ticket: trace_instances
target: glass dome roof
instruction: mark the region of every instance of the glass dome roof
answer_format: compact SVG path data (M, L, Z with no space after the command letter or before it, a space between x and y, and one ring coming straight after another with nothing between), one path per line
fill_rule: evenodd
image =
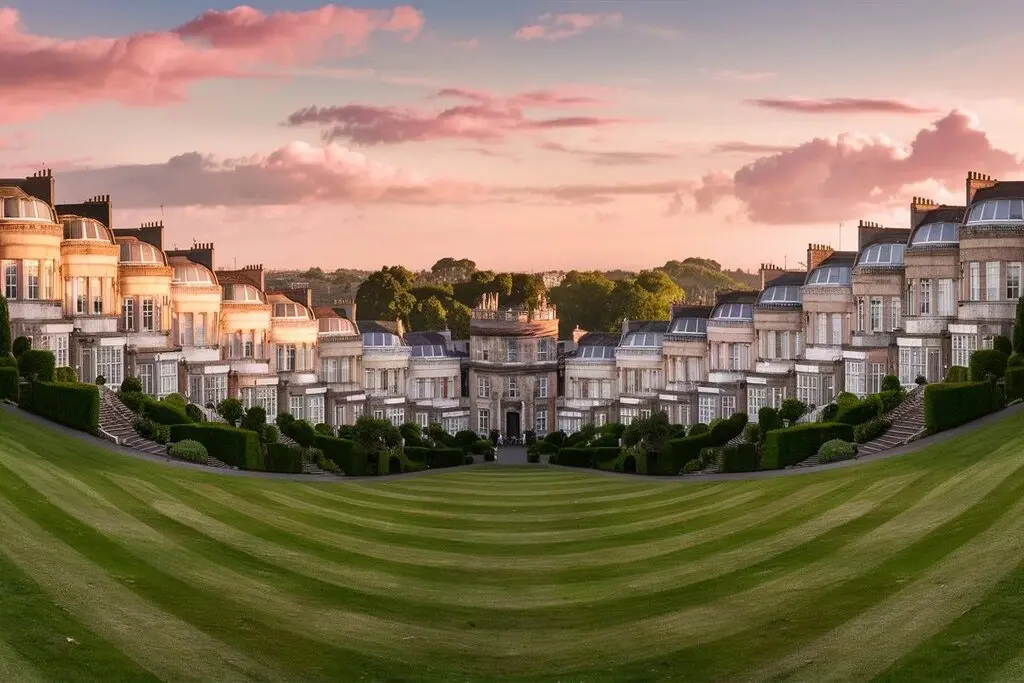
M396 335L391 333L374 332L362 333L363 347L396 347L403 346L400 338Z
M445 358L451 355L445 345L417 345L412 348L412 357L417 358Z
M628 333L620 345L624 347L645 348L657 348L663 346L663 334L650 332L634 332Z
M849 286L851 283L851 267L844 265L823 265L815 269L808 277L805 286Z
M712 320L733 321L753 321L753 305L748 303L726 303L717 306L712 315Z
M292 302L286 303L275 303L273 309L272 317L277 318L310 319L310 315L308 310L304 305Z
M959 242L958 233L958 225L953 222L936 222L934 223L927 223L920 226L915 230L911 237L910 246L932 245L945 244L955 244Z
M42 200L21 193L22 196L4 196L0 202L0 220L17 220L23 222L40 222L57 223L55 212L52 207Z
M972 206L965 223L969 225L974 224L1014 222L1024 222L1024 199L994 199L977 202Z
M595 345L588 345L579 348L575 356L576 359L590 360L594 361L611 360L615 359L615 347Z
M166 259L162 251L147 243L143 242L133 237L121 238L117 240L120 246L120 261L122 264L139 265L158 265L162 266L166 265Z
M172 259L172 264L174 268L173 283L186 285L209 286L217 284L215 277L211 271L204 266L190 261L184 258Z
M110 230L100 222L92 219L75 216L62 216L61 220L64 230L64 240L72 240L99 241L111 244L115 242Z
M685 317L680 317L672 321L669 330L669 334L706 336L707 330L707 318Z
M769 287L762 291L758 298L757 305L802 305L801 287L794 285L779 285Z
M324 333L354 335L358 334L356 327L350 320L339 317L321 317L319 320L319 332Z
M858 266L881 267L902 267L904 264L904 255L905 245L901 243L882 243L869 246L861 251L858 261Z
M227 284L222 286L222 301L234 303L252 303L256 304L265 303L265 298L258 288L252 285L244 284Z

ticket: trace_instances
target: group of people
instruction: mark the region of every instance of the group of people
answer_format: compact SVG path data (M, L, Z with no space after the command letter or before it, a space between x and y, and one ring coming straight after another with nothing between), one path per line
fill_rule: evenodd
M500 448L504 446L519 446L523 445L521 436L511 436L505 439L504 435L499 433L496 440L495 445L496 447Z

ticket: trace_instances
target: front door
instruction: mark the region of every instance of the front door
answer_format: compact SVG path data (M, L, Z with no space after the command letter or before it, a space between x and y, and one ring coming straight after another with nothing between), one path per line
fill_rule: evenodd
M520 435L520 413L516 411L508 411L506 414L506 423L505 438L518 438Z

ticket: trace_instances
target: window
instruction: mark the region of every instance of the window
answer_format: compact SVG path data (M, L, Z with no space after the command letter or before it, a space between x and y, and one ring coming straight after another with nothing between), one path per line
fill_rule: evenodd
M1019 299L1021 295L1021 282L1022 264L1019 262L1007 263L1006 278L1006 298L1012 300Z
M101 346L96 348L96 373L104 377L108 385L115 386L120 385L123 379L123 355L121 346Z
M205 393L204 399L206 403L212 403L216 405L227 398L227 374L221 374L219 375L208 375L204 377Z
M863 398L866 394L865 375L865 362L860 360L845 360L845 381L846 391Z
M254 342L250 339L245 339L242 344L242 358L254 358Z
M905 385L909 385L914 383L917 377L926 375L926 360L925 349L919 347L911 348L902 346L899 350L899 376L901 384Z
M717 397L713 395L700 395L698 398L698 422L707 425L717 417Z
M303 396L289 396L289 411L296 420L300 420L304 419L304 410L305 404Z
M507 381L508 397L511 398L519 398L520 396L518 381L518 379L514 377L509 377Z
M537 354L537 361L544 361L548 360L548 343L549 343L547 339L541 339L538 341Z
M336 383L340 381L341 367L344 365L347 369L347 362L343 363L341 359L335 358L321 358L321 380L328 383Z
M722 419L727 419L732 416L736 408L736 398L733 396L721 396L722 412Z
M477 417L477 430L479 434L486 435L490 429L490 417L489 410L485 409L479 409Z
M296 356L297 352L295 344L285 344L277 346L277 370L287 372L296 370ZM385 388L386 385L382 382L382 388Z
M1000 287L1000 262L986 262L986 300L993 301L999 299Z
M429 414L427 413L421 412L416 414L416 424L422 429L428 428L429 424Z
M40 294L39 287L39 260L24 260L23 265L25 272L27 284L27 299L38 299Z
M186 346L190 344L193 337L193 313L182 313L179 317L179 345ZM145 321L143 321L143 329L145 329ZM143 309L145 309L145 300L143 303Z
M490 398L490 386L489 377L484 375L480 375L477 377L478 381L478 398Z
M246 409L255 406L263 407L268 417L268 422L272 422L277 413L277 386L259 386L255 387L249 387L241 389L243 403ZM361 405L352 406L361 410Z
M6 262L4 265L4 290L6 299L17 299L17 294L18 270L16 262Z
M635 420L639 418L639 410L635 408L620 408L620 422L624 425L628 426ZM574 428L578 432L582 425L582 421L580 419L579 425Z
M87 282L85 278L81 277L77 277L73 279L73 286L75 301L75 310L77 314L83 315L87 313Z
M546 409L537 411L535 417L535 432L538 434L544 434L547 432L548 418L548 412Z
M122 314L123 320L123 327L124 331L131 332L135 331L134 304L134 299L130 297L126 297L123 302Z
M809 406L815 406L819 404L819 377L817 374L805 373L797 373L797 399Z
M767 396L767 387L754 387L748 385L747 409L748 415L756 415L761 408L766 406Z
M178 380L177 363L173 362L161 362L159 368L159 388L158 395L162 397L172 393L178 393ZM268 412L268 416L272 414Z
M206 313L200 313L195 315L195 321L193 346L197 347L201 347L205 346L205 331Z
M369 390L375 389L375 373L373 369L365 368L364 371L364 379L363 388Z
M920 279L920 315L931 315L931 279Z
M937 282L937 314L940 316L951 317L956 314L956 307L953 290L953 279L939 279Z
M917 281L913 279L908 279L906 284L907 304L906 314L910 316L916 317L917 313L917 288Z
M875 332L883 331L883 302L881 298L871 298L869 306L870 320L870 331Z
M817 316L817 326L815 340L817 344L827 344L827 315L823 313L819 313Z
M969 301L979 301L981 297L980 268L980 262L969 262Z
M308 405L309 421L315 425L325 422L325 397L322 395L312 395L308 397Z
M381 409L375 409L377 410L373 410L373 419L378 420L384 419L384 411Z
M831 344L835 346L841 346L843 342L843 337L842 314L835 313L831 315L832 329Z
M794 342L794 358L802 358L804 351L804 334L801 332L796 332Z
M865 330L864 319L865 310L863 297L856 300L856 309L855 331L859 332Z
M538 398L548 398L548 377L538 377L536 386Z
M824 374L820 376L820 386L821 388L819 398L822 405L832 401L835 396L835 376L831 374Z
M138 377L141 383L143 393L153 395L154 393L154 368L153 364L141 364L137 366L138 368Z
M48 260L43 263L43 297L48 300L54 299L53 284L54 286L54 263L52 260Z
M952 365L957 366L968 367L971 354L977 349L977 336L973 334L954 334L951 339L952 351Z
M405 408L389 408L387 411L387 417L393 426L398 427L402 425L405 421Z
M868 379L868 384L867 393L879 393L882 389L883 380L886 375L886 363L870 363L870 375Z
M740 344L734 343L729 345L729 370L737 370L741 369L740 362Z
M88 282L89 290L89 295L91 303L91 309L92 314L97 315L102 314L102 282L100 278L89 278Z
M518 358L517 340L511 339L506 341L506 353L508 362L516 362Z
M902 329L902 302L900 297L893 297L891 301L891 330L896 331L894 330Z
M782 407L781 406L786 397L786 392L785 387L770 387L768 391L768 405L777 410Z
M67 335L57 335L50 338L50 350L55 354L55 367L69 367L68 350L68 346L69 340Z
M647 409L642 409L639 411L641 419L646 420L650 418L653 410Z

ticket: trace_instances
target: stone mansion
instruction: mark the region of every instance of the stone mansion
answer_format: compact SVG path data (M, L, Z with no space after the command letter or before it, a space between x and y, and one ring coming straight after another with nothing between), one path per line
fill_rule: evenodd
M178 392L194 404L210 406L229 396L266 409L269 416L285 411L315 423L351 424L364 413L399 423L441 423L447 431L497 429L509 436L560 429L571 432L588 423L627 422L663 409L675 423L691 424L776 405L791 395L819 407L843 390L862 395L877 391L885 374L896 374L904 385L941 380L951 365L966 365L973 350L990 347L996 334L1010 336L1024 264L1024 182L1002 182L974 171L967 175L965 204L953 207L914 197L907 230L860 222L857 252L842 252L821 244L809 244L805 271L789 271L763 263L760 291L720 293L713 307L674 305L670 321L624 321L618 334L576 331L572 340L557 341L557 311L545 302L533 310L502 308L496 296L485 296L471 315L469 340L453 340L447 331L408 332L396 321L359 321L354 304L314 308L309 290L267 291L262 266L218 269L212 244L194 244L190 249L164 249L162 223L115 229L109 194L77 204L56 204L53 174L46 170L27 178L0 179L0 263L13 333L55 353L58 366L71 366L85 383L102 377L112 386L133 375L156 397Z

